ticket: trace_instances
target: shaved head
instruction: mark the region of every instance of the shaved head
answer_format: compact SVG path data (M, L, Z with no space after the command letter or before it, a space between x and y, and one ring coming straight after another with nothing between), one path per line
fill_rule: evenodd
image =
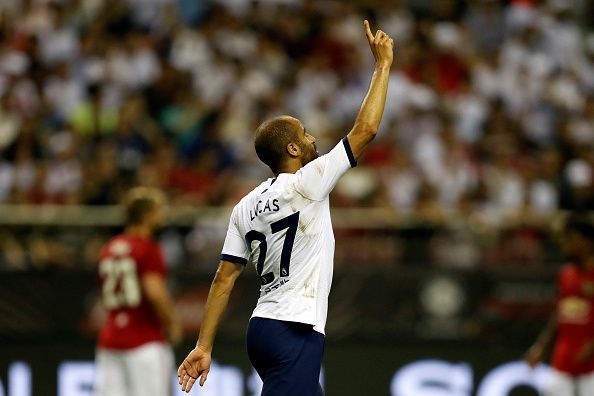
M266 164L275 174L278 173L283 162L288 155L287 150L287 146L291 143L300 144L302 139L301 134L303 128L300 121L295 118L285 115L273 118L262 123L256 130L255 143L256 152L260 160Z

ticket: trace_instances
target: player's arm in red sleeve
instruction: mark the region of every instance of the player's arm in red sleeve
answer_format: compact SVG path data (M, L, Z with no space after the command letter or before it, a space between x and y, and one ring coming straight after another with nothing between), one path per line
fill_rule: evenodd
M174 314L174 307L173 302L166 285L166 273L165 264L161 250L157 247L146 255L145 262L145 267L140 275L141 279L141 283L144 295L152 306L160 320L164 329L166 329L171 343L175 345L181 341L182 336L181 327Z
M179 367L178 372L179 384L182 385L182 391L189 392L197 379L200 377L200 385L203 386L207 378L210 368L211 356L214 340L219 323L228 303L229 297L234 286L236 280L244 268L244 264L225 261L221 261L212 283L206 303L204 319L201 326L199 338L195 348L191 351Z
M368 145L374 138L378 130L385 106L388 84L390 70L393 58L393 39L379 29L374 36L371 32L367 19L364 23L365 33L370 47L375 59L375 67L369 89L366 96L363 101L361 108L352 129L347 136L350 147L354 156L358 159L362 154Z
M553 344L553 342L557 333L558 326L558 322L556 314L553 314L533 345L524 356L525 361L532 367L534 367L543 360L546 354L548 354Z
M175 317L172 299L168 292L165 279L160 274L153 272L148 272L143 275L141 281L144 292L147 299L152 305L168 335L170 342L174 345L178 344L182 339L181 327L178 321Z
M594 356L594 326L590 320L588 325L590 329L589 331L591 338L582 345L576 357L576 361L580 363L585 363L583 362L590 361ZM590 304L594 306L594 297L590 297Z

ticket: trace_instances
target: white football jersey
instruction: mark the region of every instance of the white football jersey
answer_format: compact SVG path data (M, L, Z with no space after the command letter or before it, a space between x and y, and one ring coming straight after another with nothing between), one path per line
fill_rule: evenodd
M334 250L335 244L329 208L329 194L340 178L349 168L357 165L353 155L346 137L328 153L310 162L294 174L282 173L264 182L248 194L234 207L220 259L245 265L250 260L255 266L261 282L260 297L252 316L310 324L320 333L324 333L327 314L328 297L332 281Z

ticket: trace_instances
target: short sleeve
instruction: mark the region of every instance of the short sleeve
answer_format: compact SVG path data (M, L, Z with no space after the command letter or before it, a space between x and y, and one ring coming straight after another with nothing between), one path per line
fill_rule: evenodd
M160 246L156 243L151 243L146 245L145 253L142 260L142 264L139 270L139 275L141 276L147 273L155 273L161 275L162 277L166 277L166 266L163 254Z
M225 240L220 259L221 260L243 265L246 265L249 257L249 252L246 241L241 235L238 225L237 207L235 207L231 215Z
M323 200L328 196L337 183L340 178L349 169L358 165L353 154L347 137L344 137L330 152L309 163L297 172L297 179L295 187L298 192L305 197L312 200Z

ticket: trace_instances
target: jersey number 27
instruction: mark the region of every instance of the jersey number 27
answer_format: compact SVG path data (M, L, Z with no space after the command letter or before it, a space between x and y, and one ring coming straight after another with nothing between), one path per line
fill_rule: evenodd
M287 229L281 254L280 267L280 276L284 277L289 276L289 271L291 255L299 220L299 212L296 212L271 224L271 232L274 234L283 230ZM262 285L268 284L274 281L274 273L270 272L263 274L265 261L267 252L267 243L265 235L255 230L251 230L244 236L251 251L253 241L259 241L259 253L256 268L257 272L260 277Z

